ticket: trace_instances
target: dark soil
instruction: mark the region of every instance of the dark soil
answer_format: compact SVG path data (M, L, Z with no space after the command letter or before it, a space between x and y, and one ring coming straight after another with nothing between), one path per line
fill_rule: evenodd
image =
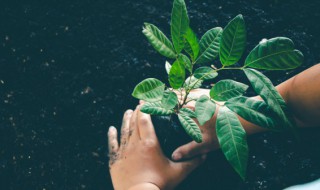
M165 0L117 1L99 0L63 1L54 0L50 1L0 1L0 8L0 189L7 190L33 189L40 190L60 189L65 190L89 189L100 190L113 189L108 171L107 144L106 132L110 125L120 126L123 112L129 108L134 108L138 102L130 95L135 85L146 77L154 77L167 82L164 66L165 59L155 52L141 33L143 22L153 23L169 35L169 21L172 2ZM290 185L310 181L320 177L320 129L301 129L302 143L296 143L291 136L284 134L265 133L249 137L250 155L247 180L242 182L225 160L220 151L211 153L205 164L188 178L178 189L281 189ZM276 84L319 62L320 28L320 1L272 0L210 1L206 0L192 1L186 0L191 20L191 25L199 36L212 27L219 26L224 27L231 18L240 13L245 17L248 33L247 53L263 38L269 38L277 36L288 36L305 55L305 63L295 71L266 73ZM234 72L223 72L218 79L231 78L247 83L242 73Z
M160 144L162 148L163 153L170 159L172 154L174 150L180 146L188 143L192 141L190 137L185 131L181 125L178 119L177 115L172 115L170 116L152 116L152 121Z

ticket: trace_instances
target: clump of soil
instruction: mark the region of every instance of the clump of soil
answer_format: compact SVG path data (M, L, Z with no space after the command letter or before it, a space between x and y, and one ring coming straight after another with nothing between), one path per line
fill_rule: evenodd
M187 143L192 141L192 139L190 138L182 127L176 115L172 115L170 116L152 116L152 121L154 125L159 142L165 155L169 158L171 158L171 156L174 150L180 146Z

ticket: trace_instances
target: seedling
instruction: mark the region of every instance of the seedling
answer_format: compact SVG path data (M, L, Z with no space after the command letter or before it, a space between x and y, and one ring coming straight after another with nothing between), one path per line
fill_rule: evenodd
M283 131L288 130L296 134L296 128L285 102L267 77L256 69L267 70L282 70L293 69L301 65L303 61L303 54L294 48L293 42L284 36L261 41L249 54L241 66L236 67L246 48L247 38L245 23L243 16L239 15L230 21L224 29L217 27L211 29L204 34L199 41L196 35L189 25L189 20L184 0L174 0L171 18L171 41L154 25L145 22L143 33L154 48L162 55L173 61L172 65L168 62L164 63L167 72L170 86L154 78L145 79L136 86L132 94L136 98L146 102L141 108L142 112L154 115L169 115L176 114L182 126L190 137L198 143L202 142L202 136L200 128L214 115L217 103L221 106L217 115L216 125L215 129L220 146L226 158L241 178L245 180L248 156L248 147L246 139L246 133L238 119L237 115L257 125L276 131ZM217 81L210 91L210 97L203 95L195 100L189 96L191 90L201 87L203 81L215 79L222 70L242 70L249 80L253 89L264 101L260 101L243 96L249 86L230 79ZM188 102L196 100L195 111L184 107ZM219 56L222 67L217 68L218 65L211 65ZM182 97L180 101L174 90L180 92ZM200 126L196 125L195 119L199 122Z

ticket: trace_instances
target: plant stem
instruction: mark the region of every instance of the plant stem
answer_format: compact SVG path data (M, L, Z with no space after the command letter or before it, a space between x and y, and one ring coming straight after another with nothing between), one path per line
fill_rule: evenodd
M221 67L221 68L214 70L217 72L223 70L241 70L245 67Z
M184 104L187 104L192 101L196 101L198 99L191 99L185 102L187 103Z
M191 90L186 90L186 93L181 107L184 105L186 105L186 101L189 93L190 93Z
M204 75L201 78L196 81L190 89L186 89L186 93L183 101L181 105L180 103L181 108L184 104L185 105L190 101L187 101L187 98L190 92L199 81L200 81L205 77L210 74L212 73L208 73ZM241 67L228 67L222 66L222 67L218 69L214 68L215 69L215 73L216 72L223 70L243 70L245 66ZM181 93L181 100L182 98L182 91ZM189 82L188 87L190 83L191 82ZM190 76L191 77L193 74Z

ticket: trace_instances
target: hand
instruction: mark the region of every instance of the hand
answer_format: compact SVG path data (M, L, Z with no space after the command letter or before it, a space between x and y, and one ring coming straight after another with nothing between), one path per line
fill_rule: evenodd
M172 189L177 185L194 169L205 159L205 156L195 158L191 160L183 162L173 162L164 156L155 133L153 125L150 116L139 111L139 106L135 111L129 110L124 114L121 132L121 143L119 147L116 128L110 126L108 134L109 152L109 164L113 185L116 190L139 189Z
M216 130L215 128L217 115L219 111L220 106L219 104L223 104L223 102L218 102L220 103L216 105L216 109L213 117L202 126L201 125L201 130L203 137L202 143L197 143L193 141L185 145L179 147L174 151L172 155L172 159L176 161L191 158L200 154L205 154L209 152L218 149L220 146L216 134ZM245 120L239 116L238 117L243 127L248 135L265 131L267 130ZM201 95L205 95L210 96L209 94L210 90L206 89L195 89L190 92L191 97L200 97ZM195 101L191 101L185 106L193 110L195 109ZM254 97L251 97L257 100L261 100L262 99L258 96ZM179 98L180 94L176 92ZM180 97L180 101L184 101ZM196 119L197 124L199 124Z
M197 143L193 141L187 144L183 145L179 147L174 151L172 155L172 159L176 161L180 160L185 159L191 158L200 154L204 154L217 149L219 148L219 145L218 140L216 134L215 126L217 114L219 109L219 105L218 104L214 115L214 116L202 126L201 127L201 131L203 136L203 140L202 143ZM205 95L209 96L209 94L210 90L206 89L195 89L190 92L191 97L200 97L201 95ZM191 101L184 107L187 107L193 110L195 109L195 101ZM179 95L178 93L178 97L182 97ZM196 121L198 125L200 124Z

